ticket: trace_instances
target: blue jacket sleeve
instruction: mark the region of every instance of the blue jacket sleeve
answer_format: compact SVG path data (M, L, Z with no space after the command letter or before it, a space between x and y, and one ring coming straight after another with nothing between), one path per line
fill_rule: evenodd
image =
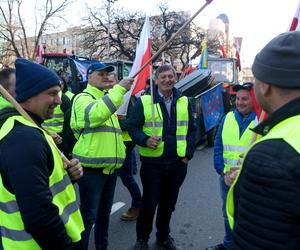
M217 173L220 174L223 172L224 168L223 150L222 133L225 117L224 117L220 124L215 138L214 147L214 167Z
M58 208L52 202L52 195L49 186L49 177L52 171L50 165L53 170L53 161L50 147L41 133L35 129L21 125L17 125L7 136L0 145L0 169L4 184L10 192L15 194L26 231L32 235L42 249L74 249L74 246L66 231L63 223L60 218Z
M143 126L145 122L144 112L142 103L140 98L139 98L136 103L129 117L128 122L128 131L133 141L140 146L145 147L146 147L146 142L149 137L149 136L144 133L142 129Z
M187 142L186 157L190 160L193 156L195 149L196 145L195 140L196 142L196 126L194 116L194 111L189 101L188 108L189 116L189 120L187 136Z

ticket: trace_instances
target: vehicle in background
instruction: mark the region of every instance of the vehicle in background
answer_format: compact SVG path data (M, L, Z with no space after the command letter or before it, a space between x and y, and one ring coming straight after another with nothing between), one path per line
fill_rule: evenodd
M208 59L208 68L210 71L215 83L223 82L224 91L224 103L225 113L226 113L232 109L235 105L235 94L232 89L232 85L238 84L238 74L239 72L237 66L237 60L234 58L226 58L214 56L209 56Z
M205 70L199 69L195 70L184 78L176 83L175 87L181 91L184 95L188 97L192 105L197 130L196 131L196 144L201 143L205 140L207 140L207 146L214 146L214 139L217 128L220 121L224 114L224 109L225 104L223 100L224 94L223 86L222 82L216 82L210 70ZM207 123L206 124L207 118L212 119L214 123L213 126L206 127ZM205 94L210 94L209 98L203 99Z
M61 53L44 53L43 56L43 65L55 71L58 75L65 74L67 77L67 86L70 91L76 94L81 92L85 89L87 82L86 70L91 63L96 60L91 60L85 57L79 57L73 54ZM114 67L116 75L119 80L123 79L124 77L128 77L133 64L131 61L119 60L115 60L111 61L105 61L103 62Z

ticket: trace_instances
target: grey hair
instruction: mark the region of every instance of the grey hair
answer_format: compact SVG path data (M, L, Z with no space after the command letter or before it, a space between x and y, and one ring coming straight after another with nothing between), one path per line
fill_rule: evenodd
M155 74L155 79L157 79L159 75L160 74L167 71L172 71L175 77L177 76L176 71L173 66L166 64L165 64L161 66L156 69Z

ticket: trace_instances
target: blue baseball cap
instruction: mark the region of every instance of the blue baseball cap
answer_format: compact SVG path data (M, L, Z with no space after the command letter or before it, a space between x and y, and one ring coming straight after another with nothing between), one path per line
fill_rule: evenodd
M87 75L91 74L95 71L101 71L105 70L106 72L110 72L114 71L114 67L112 66L110 66L100 62L96 62L92 63L88 68L87 71Z

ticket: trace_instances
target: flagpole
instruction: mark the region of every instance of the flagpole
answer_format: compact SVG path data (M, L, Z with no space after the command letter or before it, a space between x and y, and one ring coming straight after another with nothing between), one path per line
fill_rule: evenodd
M0 92L3 97L13 105L16 109L23 117L24 118L29 121L33 123L34 124L36 124L28 114L22 107L7 91L0 83ZM53 144L58 152L59 152L64 162L68 165L70 164L70 162L65 156L58 148L54 142ZM51 133L44 128L42 129L47 132L50 136L50 134Z
M132 77L133 78L135 78L150 62L155 60L165 49L173 40L176 36L182 32L194 19L197 15L201 13L213 0L206 0L206 2L191 18L185 22L181 28L174 34L171 37L153 56L147 61L146 62Z
M152 62L150 65L150 86L151 102L152 119L152 136L156 136L155 121L155 116L154 103L153 86L154 88L153 83L153 76L152 78L153 71Z

